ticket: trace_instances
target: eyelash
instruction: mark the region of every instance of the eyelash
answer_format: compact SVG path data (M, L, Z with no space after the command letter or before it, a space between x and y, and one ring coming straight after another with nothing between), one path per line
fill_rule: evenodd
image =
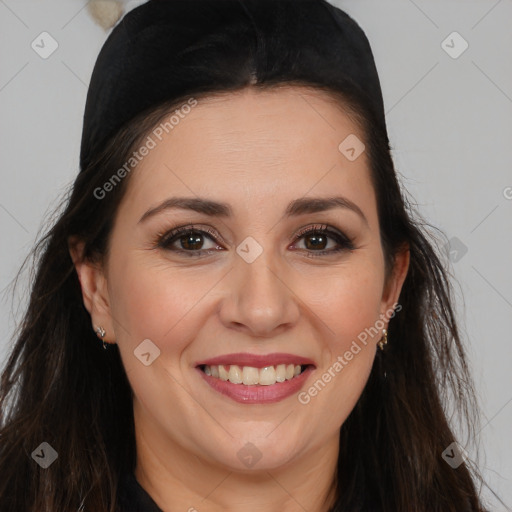
M174 252L185 254L189 257L200 257L206 253L216 252L212 249L202 250L196 250L188 251L181 249L171 249L170 246L175 240L179 240L180 236L191 234L198 234L207 235L213 242L218 243L215 237L218 236L214 231L208 228L204 229L199 229L192 225L188 226L183 226L172 229L165 233L158 234L154 243L154 248L160 248ZM332 231L329 226L325 225L316 225L301 229L294 237L294 243L306 235L311 234L319 234L326 235L336 241L341 246L336 249L317 251L308 251L305 256L313 258L335 254L346 250L351 251L355 249L354 242L343 234L336 231Z

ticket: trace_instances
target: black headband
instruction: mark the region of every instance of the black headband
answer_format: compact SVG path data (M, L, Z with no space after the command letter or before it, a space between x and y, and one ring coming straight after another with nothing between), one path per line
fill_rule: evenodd
M173 99L226 87L226 69L232 74L231 88L249 84L247 77L254 72L259 82L276 82L283 69L306 80L310 78L300 65L300 60L313 55L325 66L336 66L345 81L356 85L369 101L377 119L385 126L383 100L378 76L369 42L360 26L343 11L322 0L150 0L124 16L108 37L100 52L93 71L86 102L81 145L80 166L83 171L99 151L103 150L108 140L124 125L138 115ZM227 69L213 67L209 62L219 63ZM250 49L250 59L247 58L247 45Z

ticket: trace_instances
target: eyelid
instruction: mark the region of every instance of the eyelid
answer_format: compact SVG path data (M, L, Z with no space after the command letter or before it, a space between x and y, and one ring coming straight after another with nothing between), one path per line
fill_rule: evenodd
M157 245L164 246L167 241L178 236L179 234L192 232L196 232L206 233L215 243L222 242L225 246L227 243L218 231L208 226L197 224L190 224L188 225L180 225L158 233L155 241ZM194 251L186 251L190 253Z
M313 225L309 225L299 229L293 237L293 240L297 239L310 232L314 232L318 231L327 232L332 231L341 236L345 236L340 232L334 228L326 224L315 224Z
M171 240L177 238L181 234L186 234L192 232L196 232L203 233L203 236L210 238L214 243L228 245L218 231L206 225L194 224L189 224L185 225L181 225L171 228L166 231L158 233L154 242L153 246L167 249ZM327 224L310 224L299 229L292 237L291 242L295 243L301 239L305 234L318 232L323 233L333 239L346 250L354 250L353 240L338 229ZM183 252L192 255L195 253L204 253L212 251L212 249L201 249L194 251L185 251L182 249L169 249L170 251L178 253ZM321 256L327 254L335 254L343 249L330 249L321 251L312 251L312 253Z
M298 241L306 235L310 233L316 233L316 232L327 235L330 238L335 240L338 244L342 246L342 249L334 249L318 251L308 251L308 254L320 256L328 254L335 254L343 250L353 251L355 248L354 239L345 234L344 232L334 227L327 224L317 224L315 225L310 225L302 228L294 235L293 240Z

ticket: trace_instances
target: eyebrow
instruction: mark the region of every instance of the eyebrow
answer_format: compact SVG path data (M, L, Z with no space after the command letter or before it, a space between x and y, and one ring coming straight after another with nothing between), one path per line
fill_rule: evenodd
M154 207L146 211L138 221L140 224L149 218L169 209L180 209L198 212L209 216L226 218L232 216L233 212L229 204L210 200L203 198L171 197ZM364 221L367 226L369 226L368 221L361 209L353 202L344 197L339 196L337 197L306 197L294 200L289 203L282 218L288 218L310 213L316 213L331 210L335 208L344 208L352 211L359 215Z

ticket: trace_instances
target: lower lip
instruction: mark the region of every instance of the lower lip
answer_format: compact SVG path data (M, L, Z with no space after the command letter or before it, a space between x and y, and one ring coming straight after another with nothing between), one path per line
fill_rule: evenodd
M314 369L312 366L308 366L301 374L289 380L271 385L252 385L236 384L217 378L206 375L200 368L196 368L206 382L216 391L240 403L257 404L261 404L274 403L282 400L298 392Z

